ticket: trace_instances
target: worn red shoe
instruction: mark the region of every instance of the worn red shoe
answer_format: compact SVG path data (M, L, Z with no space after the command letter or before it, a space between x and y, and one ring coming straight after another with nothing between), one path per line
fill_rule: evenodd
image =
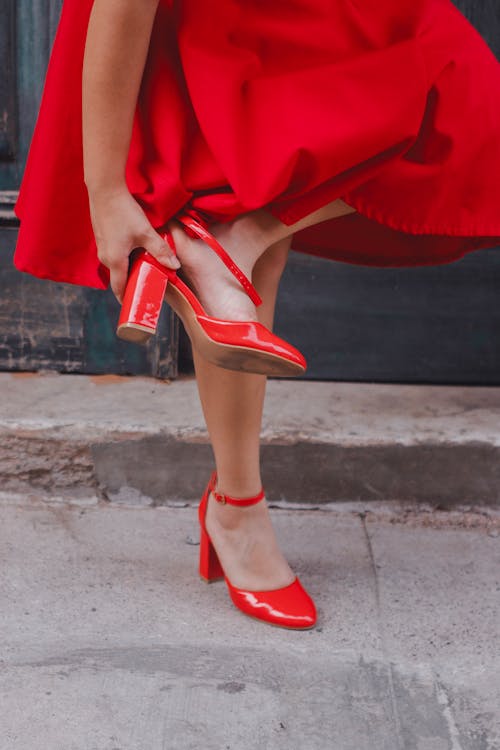
M161 264L148 251L140 250L134 253L118 324L117 334L120 338L138 343L145 343L155 333L161 308L164 298L181 319L194 347L209 361L226 369L239 370L281 377L302 375L306 369L306 360L299 351L258 322L227 321L208 316L196 296L174 271ZM208 230L187 214L177 217L189 232L205 240L219 256L239 281L255 305L261 304L261 299L252 284ZM175 246L172 234L167 230L162 234L175 252Z
M260 502L264 497L264 491L251 498L233 498L216 491L216 475L214 471L199 505L200 543L199 574L205 581L212 582L224 578L234 605L244 613L252 617L274 625L292 629L311 629L316 623L317 616L314 602L302 586L297 576L291 584L283 588L265 591L252 591L236 588L230 582L224 572L205 526L205 519L209 496L211 492L217 502L243 507Z

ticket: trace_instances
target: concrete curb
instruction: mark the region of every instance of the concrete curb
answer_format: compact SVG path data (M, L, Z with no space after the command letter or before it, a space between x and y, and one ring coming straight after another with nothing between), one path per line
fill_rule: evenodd
M279 381L269 381L262 437L263 478L270 501L316 505L334 502L398 501L404 503L425 503L444 508L465 504L500 507L500 388ZM174 501L196 501L214 463L200 409L194 380L185 378L171 383L145 378L41 374L2 374L0 380L3 402L0 420L0 473L3 491L44 491L69 496L94 494L114 501L162 505Z

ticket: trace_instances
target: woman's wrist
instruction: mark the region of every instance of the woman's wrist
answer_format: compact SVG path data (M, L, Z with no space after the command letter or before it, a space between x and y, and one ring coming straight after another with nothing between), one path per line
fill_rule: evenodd
M87 179L86 178L85 183L90 201L101 201L125 194L130 194L125 180L107 181Z

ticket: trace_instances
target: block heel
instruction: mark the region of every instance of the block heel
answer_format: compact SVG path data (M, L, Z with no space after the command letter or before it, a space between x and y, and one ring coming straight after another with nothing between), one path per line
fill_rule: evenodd
M125 291L117 329L117 335L125 340L137 343L146 343L156 332L160 313L168 283L168 269L162 270L148 261L148 252L138 252L132 262Z
M202 579L208 583L224 579L224 573L217 554L207 534L202 527L200 530L200 545L199 568L199 574Z

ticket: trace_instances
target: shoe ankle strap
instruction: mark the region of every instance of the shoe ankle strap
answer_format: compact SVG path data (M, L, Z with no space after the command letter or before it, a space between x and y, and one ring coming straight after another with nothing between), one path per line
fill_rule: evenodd
M199 219L194 217L185 211L175 217L194 234L191 235L203 239L217 254L240 283L254 304L258 306L262 304L262 300L254 286L212 234L200 223Z
M224 493L221 493L216 490L217 476L215 472L214 472L211 477L209 484L209 488L215 499L219 503L223 505L227 504L241 507L253 505L261 501L266 496L263 487L258 494L252 497L246 498L235 498Z

